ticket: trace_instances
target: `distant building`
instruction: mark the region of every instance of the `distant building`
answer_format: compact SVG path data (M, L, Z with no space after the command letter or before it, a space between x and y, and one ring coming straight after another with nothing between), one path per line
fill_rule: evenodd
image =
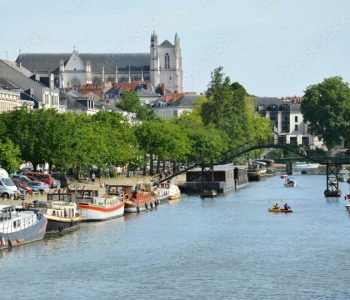
M41 77L48 77L51 73L55 75L55 85L62 89L69 88L78 88L84 85L100 85L105 82L113 82L117 83L137 81L149 81L155 89L163 83L168 91L173 92L182 92L183 88L183 81L182 60L180 44L180 40L176 33L173 46L167 39L159 46L157 35L154 32L151 37L150 53L78 53L74 47L73 53L22 53L16 58L16 63L23 66L35 74Z
M3 112L10 111L22 106L22 104L20 98L20 91L18 88L11 84L7 81L1 78L0 79L0 113Z
M274 125L275 143L285 145L285 144L310 146L311 149L318 148L323 148L323 143L319 139L308 132L308 124L304 122L302 114L300 110L301 97L289 97L285 98L265 97L254 97L253 100L256 111L261 115L271 120Z
M179 97L177 97L171 100L166 101L162 100L157 100L147 105L152 110L153 110L156 115L165 119L170 119L174 117L178 117L187 111L189 112L193 110L195 102L196 102L199 96L197 95L182 95Z
M8 60L0 59L0 78L4 79L10 82L18 87L21 91L21 100L23 93L24 100L33 101L36 108L53 108L58 110L59 104L59 91L54 88L53 80L53 76L48 77L42 81L40 81L40 78L36 76L28 70L22 66L18 65L14 62Z

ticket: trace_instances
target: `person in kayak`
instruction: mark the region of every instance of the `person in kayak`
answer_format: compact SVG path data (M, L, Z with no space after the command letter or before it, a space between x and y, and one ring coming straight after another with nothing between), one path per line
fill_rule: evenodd
M277 202L273 207L273 209L280 209L279 205L278 204Z
M284 205L284 210L289 210L290 208L290 207L286 202Z

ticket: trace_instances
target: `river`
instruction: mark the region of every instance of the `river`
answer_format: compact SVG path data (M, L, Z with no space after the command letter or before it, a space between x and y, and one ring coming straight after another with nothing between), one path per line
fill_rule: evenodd
M348 183L341 183L342 198L323 198L326 180L324 175L296 175L298 185L294 188L285 188L283 179L276 176L261 182L251 183L247 188L212 199L201 200L198 196L183 195L181 201L159 206L157 210L99 223L84 223L78 231L61 237L46 239L0 254L0 275L1 299L320 299L350 299L350 218L345 208L344 196L348 191ZM290 214L278 214L268 213L267 208L276 203L288 202L295 212Z

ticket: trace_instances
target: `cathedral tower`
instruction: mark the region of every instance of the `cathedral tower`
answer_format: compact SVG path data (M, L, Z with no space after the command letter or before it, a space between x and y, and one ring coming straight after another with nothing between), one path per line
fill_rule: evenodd
M182 61L180 42L177 34L175 34L174 45L167 40L165 40L162 44L158 45L157 35L153 32L151 37L150 54L151 58L150 67L150 75L151 83L155 88L160 84L164 84L166 89L172 92L183 92L183 84Z

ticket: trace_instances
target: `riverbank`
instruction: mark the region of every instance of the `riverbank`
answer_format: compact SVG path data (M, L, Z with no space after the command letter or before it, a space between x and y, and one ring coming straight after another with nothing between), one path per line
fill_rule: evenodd
M105 186L109 184L111 185L114 184L135 185L139 183L146 182L153 180L153 176L147 176L138 175L129 177L125 176L119 176L115 178L96 178L95 182L89 181L74 181L70 183L70 188L93 190L99 190L99 194L103 194L105 190ZM0 198L0 205L8 205L8 204L16 206L22 205L25 203L31 203L36 200L43 201L47 201L47 194L35 194L33 195L28 195L25 200L16 200L4 199ZM185 181L185 175L179 175L172 179L170 183L177 184ZM64 192L66 190L62 188L63 189L51 189L50 193Z

